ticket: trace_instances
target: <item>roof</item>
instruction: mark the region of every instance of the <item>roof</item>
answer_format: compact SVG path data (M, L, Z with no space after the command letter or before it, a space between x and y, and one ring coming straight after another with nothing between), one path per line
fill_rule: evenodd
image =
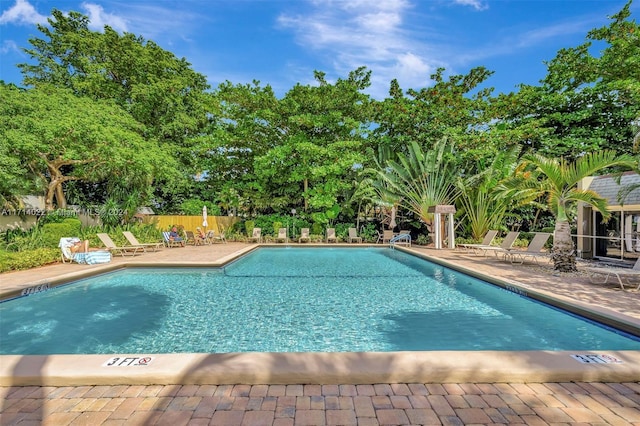
M594 191L607 200L609 207L614 207L624 205L628 206L633 205L640 205L640 175L634 172L628 172L621 175L619 184L617 181L619 175L608 175L595 177L587 188ZM630 192L623 201L619 200L619 194L622 189L636 184L637 188Z

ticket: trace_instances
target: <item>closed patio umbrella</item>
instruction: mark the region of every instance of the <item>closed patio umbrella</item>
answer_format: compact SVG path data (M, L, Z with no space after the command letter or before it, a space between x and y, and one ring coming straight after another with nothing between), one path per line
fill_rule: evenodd
M202 226L205 228L207 228L208 224L207 219L207 207L205 206L203 206L203 210L202 213L203 219Z

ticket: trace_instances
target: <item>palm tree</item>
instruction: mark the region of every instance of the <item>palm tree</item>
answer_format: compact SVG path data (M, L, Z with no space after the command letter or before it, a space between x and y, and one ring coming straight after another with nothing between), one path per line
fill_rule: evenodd
M453 204L460 191L455 183L458 176L453 145L444 138L434 144L431 150L424 153L416 141L407 146L407 154L398 153L396 160L389 160L378 170L379 184L379 189L391 196L400 200L401 205L416 215L424 223L430 226L433 214L428 212L429 207L441 204Z
M463 217L468 222L472 237L477 240L481 240L483 236L491 229L501 229L508 211L514 203L505 197L497 196L494 190L502 179L512 174L518 164L518 158L520 151L520 147L514 147L507 150L496 153L490 164L479 163L477 167L480 173L465 179L460 178L457 184L460 190L459 202L462 208Z
M514 174L502 181L497 190L504 196L510 199L524 200L521 205L538 199L544 199L548 208L556 218L552 258L554 262L554 269L564 272L576 271L574 244L571 235L571 229L569 219L569 209L578 202L582 202L593 207L601 213L606 220L610 216L606 200L593 191L578 188L578 184L583 178L594 175L603 170L612 167L631 169L637 168L637 161L629 155L616 156L615 151L607 150L585 154L574 162L569 162L563 158L549 158L539 154L531 154L524 156Z

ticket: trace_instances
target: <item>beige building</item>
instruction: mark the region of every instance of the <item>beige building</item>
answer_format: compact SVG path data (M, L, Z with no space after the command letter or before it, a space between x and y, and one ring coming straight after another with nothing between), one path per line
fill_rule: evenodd
M593 190L607 200L611 217L607 222L603 222L601 214L590 207L582 204L578 206L577 229L577 253L579 257L588 258L594 258L635 259L640 256L640 175L634 172L626 172L622 176L610 175L584 178L580 188ZM635 186L638 188L627 191Z

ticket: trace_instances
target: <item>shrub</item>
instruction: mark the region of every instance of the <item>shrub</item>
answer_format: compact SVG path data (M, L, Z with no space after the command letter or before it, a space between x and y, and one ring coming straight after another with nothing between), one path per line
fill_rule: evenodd
M276 221L274 221L273 224L274 235L277 235L280 228L282 228L282 222Z
M59 223L49 223L42 225L42 234L41 236L42 246L50 248L57 248L61 238L66 237L80 236L81 224L80 219L68 218Z
M25 250L18 253L2 251L0 251L0 273L13 270L22 270L36 267L56 262L60 260L61 256L59 249L47 248L38 248L40 249L29 250Z
M254 228L255 226L255 221L251 220L247 220L244 225L245 227L246 234L247 236L251 236Z

